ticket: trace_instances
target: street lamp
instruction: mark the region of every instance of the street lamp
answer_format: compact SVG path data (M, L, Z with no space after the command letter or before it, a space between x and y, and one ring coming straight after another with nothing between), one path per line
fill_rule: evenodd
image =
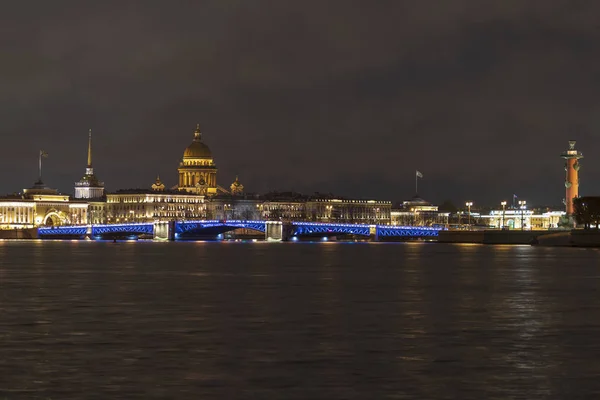
M519 200L518 203L521 210L521 230L524 230L524 219L523 212L524 214L524 209L526 209L526 201L524 200Z
M507 204L506 200L501 202L503 212L502 213L502 220L501 229L504 229L505 213L505 208Z
M467 202L465 203L468 208L468 220L469 230L471 226L471 207L473 204L473 202Z

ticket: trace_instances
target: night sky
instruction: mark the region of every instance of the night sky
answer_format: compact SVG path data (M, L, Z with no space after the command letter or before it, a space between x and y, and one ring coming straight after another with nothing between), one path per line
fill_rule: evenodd
M32 1L7 1L0 16L0 126L1 130L0 193L13 193L31 185L37 176L38 149L46 149L45 183L69 194L85 170L88 128L94 129L94 170L109 190L150 186L158 173L168 186L176 185L178 164L198 122L219 169L218 184L228 188L237 173L248 191L286 190L331 192L347 196L397 201L413 197L415 170L423 172L418 194L429 200L496 204L517 194L531 204L560 204L565 192L563 162L558 156L574 138L583 154L580 195L600 195L600 103L599 2L569 0L333 1L226 0L208 1Z

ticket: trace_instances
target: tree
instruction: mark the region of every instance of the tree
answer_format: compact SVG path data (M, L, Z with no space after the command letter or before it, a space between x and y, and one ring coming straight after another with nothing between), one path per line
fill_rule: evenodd
M456 213L458 210L458 208L449 200L445 200L438 208L438 210L441 212L448 212L452 214Z
M242 212L242 219L245 220L254 220L254 214L252 210L247 208L245 208Z
M584 197L575 198L573 202L574 208L574 216L578 224L584 225L584 229L590 229L593 224L597 230L599 228L600 220L600 196L588 196Z

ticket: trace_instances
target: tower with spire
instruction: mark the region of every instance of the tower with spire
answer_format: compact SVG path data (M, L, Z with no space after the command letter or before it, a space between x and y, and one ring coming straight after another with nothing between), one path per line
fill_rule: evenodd
M88 144L87 165L85 174L81 180L75 183L75 198L80 199L90 199L101 198L104 194L104 183L99 181L95 175L92 164L92 131L90 128L89 133Z

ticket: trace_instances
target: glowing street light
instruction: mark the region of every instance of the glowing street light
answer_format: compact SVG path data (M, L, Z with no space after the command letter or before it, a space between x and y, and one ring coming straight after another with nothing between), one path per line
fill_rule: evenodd
M507 202L506 201L502 201L501 203L503 211L502 216L502 220L501 229L504 229L505 213L505 208L507 204Z
M470 229L471 221L471 207L473 204L473 202L466 202L465 204L468 208L468 223Z

